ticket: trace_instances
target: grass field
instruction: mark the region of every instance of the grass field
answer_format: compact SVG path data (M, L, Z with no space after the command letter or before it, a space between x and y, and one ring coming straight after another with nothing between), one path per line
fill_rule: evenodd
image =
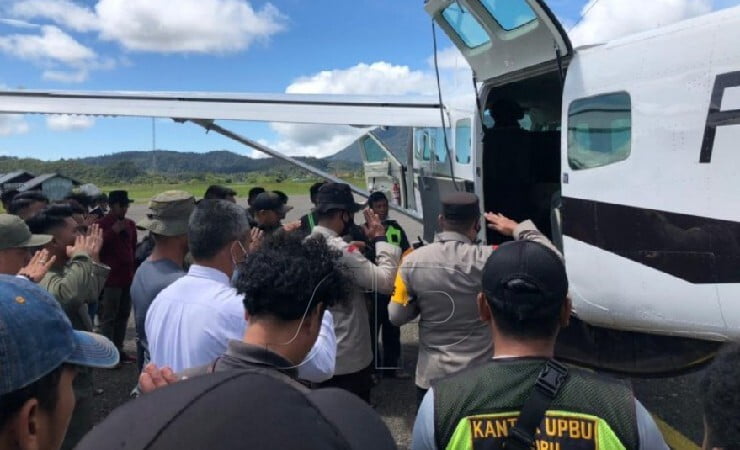
M197 198L201 198L210 184L206 182L197 182L195 183L157 184L106 185L99 188L105 192L109 192L112 190L125 190L129 192L129 197L139 202L145 202L155 195L162 192L175 189L182 190L192 193ZM279 183L258 183L254 184L240 183L224 184L224 186L231 188L237 192L238 197L246 198L248 191L255 186L261 186L268 190L279 190L289 195L308 195L310 186L314 182L300 182L287 181ZM365 183L364 179L358 178L352 178L345 180L359 187L365 188Z

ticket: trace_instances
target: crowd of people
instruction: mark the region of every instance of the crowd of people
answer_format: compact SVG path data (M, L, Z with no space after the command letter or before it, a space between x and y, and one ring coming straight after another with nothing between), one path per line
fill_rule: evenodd
M476 195L460 192L443 196L435 242L412 245L401 225L390 217L388 197L374 191L365 204L357 203L348 184L321 182L310 187L312 210L295 222L286 222L291 200L284 193L256 187L249 191L246 210L237 204L237 192L224 186L211 186L200 201L185 191L166 191L151 198L145 218L136 223L126 216L132 201L124 190L93 198L77 192L53 204L40 193L2 194L6 214L0 215L0 450L13 449L332 448L374 449L395 448L394 438L374 409L372 391L381 378L410 378L401 365L400 327L410 323L419 328L419 347L415 375L418 413L413 427L412 448L667 449L653 418L625 382L558 362L554 357L555 340L572 315L563 255L530 220L518 223L500 214L482 213ZM737 448L740 444L740 347L729 347L703 375L705 448ZM93 428L95 384L92 370L113 368L138 363L139 379L131 385L133 398ZM124 341L132 309L136 335L136 355L124 353ZM484 226L509 240L498 247L477 241Z

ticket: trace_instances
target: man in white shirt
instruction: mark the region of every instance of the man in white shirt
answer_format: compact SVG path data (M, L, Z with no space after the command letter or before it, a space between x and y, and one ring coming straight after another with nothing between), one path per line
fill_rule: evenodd
M145 327L152 362L160 367L167 366L177 371L210 363L226 351L228 340L243 338L247 325L243 299L231 285L230 281L238 264L244 261L250 241L250 230L245 211L237 205L223 200L204 200L199 203L190 217L188 235L190 249L194 262L187 275L174 282L156 297L147 313ZM336 343L332 314L324 314L318 340L298 372L300 377L316 383L325 380L333 376L336 352Z

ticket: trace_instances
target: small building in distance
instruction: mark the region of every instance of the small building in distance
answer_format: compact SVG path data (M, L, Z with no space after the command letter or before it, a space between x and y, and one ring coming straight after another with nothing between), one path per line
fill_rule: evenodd
M18 190L23 184L33 179L35 175L29 172L25 171L16 171L0 175L0 192L6 192L14 189Z
M26 182L18 189L20 192L33 191L38 191L45 195L51 201L58 201L63 199L72 192L73 188L82 184L79 181L57 173L51 173L38 176Z

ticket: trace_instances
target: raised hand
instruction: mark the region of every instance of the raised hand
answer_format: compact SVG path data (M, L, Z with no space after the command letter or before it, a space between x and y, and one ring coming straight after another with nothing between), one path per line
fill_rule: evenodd
M281 228L283 228L285 232L292 232L297 230L300 229L301 225L300 219L286 224Z
M144 393L149 393L157 389L176 383L180 380L169 367L159 368L154 364L150 362L144 369L140 375L139 380L139 384L140 390Z
M501 214L489 212L484 214L485 219L487 223L487 227L500 233L506 236L513 236L515 230L518 225L516 221L512 220Z
M378 237L385 235L385 229L382 224L380 220L378 215L373 212L369 207L363 211L365 218L365 223L363 227L365 233L368 239L372 240Z
M264 231L256 227L253 227L250 231L250 241L248 251L250 254L258 250L264 238Z
M85 236L85 245L86 251L95 262L99 261L100 252L102 248L103 242L103 232L100 228L98 224L92 224L89 229L87 236Z
M87 253L85 242L86 237L81 235L76 235L74 244L66 247L66 250L68 258L72 258L74 254L81 252Z
M32 281L36 283L40 282L52 266L56 260L56 256L49 257L49 252L45 249L36 252L28 264L19 271L19 275L22 275L28 278Z

